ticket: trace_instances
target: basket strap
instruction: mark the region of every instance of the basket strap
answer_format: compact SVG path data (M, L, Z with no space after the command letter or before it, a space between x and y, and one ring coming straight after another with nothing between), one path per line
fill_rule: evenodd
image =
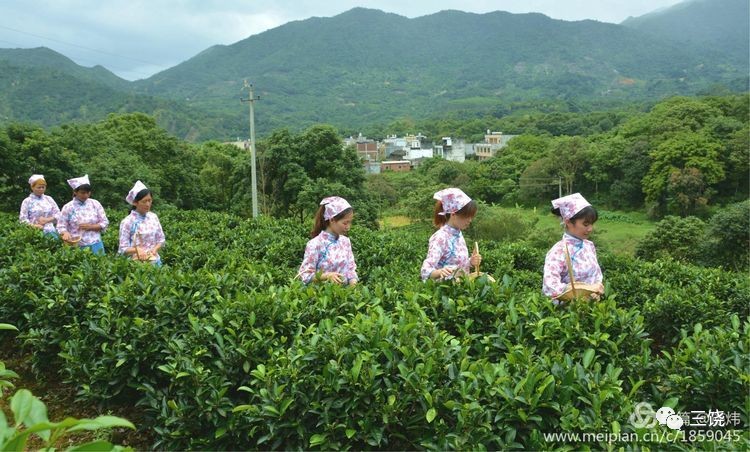
M568 267L568 271L570 279L571 287L574 293L575 293L575 283L574 276L571 259L570 256L567 244L564 237L563 238L563 242L565 250L566 260L567 265Z

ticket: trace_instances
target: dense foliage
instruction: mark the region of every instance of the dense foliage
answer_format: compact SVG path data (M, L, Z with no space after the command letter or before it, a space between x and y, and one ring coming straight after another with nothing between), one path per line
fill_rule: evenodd
M342 141L336 130L330 126L318 125L310 128L299 135L295 135L285 129L274 132L266 141L261 157L261 169L264 206L264 211L275 216L296 216L303 222L306 216L313 216L322 198L335 194L357 203L357 217L366 224L374 225L376 219L370 203L370 195L364 190L365 173L360 160L353 148L344 146ZM247 198L249 186L244 185L238 192Z
M491 159L482 162L468 161L464 164L434 160L423 163L415 174L382 174L368 184L377 197L395 202L395 193L410 193L410 197L398 197L404 209L411 210L416 196L426 202L433 188L446 185L459 186L471 196L492 203L522 203L535 205L556 197L561 186L563 193L581 191L595 204L621 208L636 208L646 206L654 216L673 215L710 215L710 205L747 199L750 188L750 96L735 96L695 98L671 98L657 104L647 112L623 115L615 125L602 132L592 131L579 136L574 124L568 130L566 117L558 118L558 123L548 115L538 115L524 124L507 120L504 132L521 135L513 139ZM551 128L551 124L559 124L562 135L556 136L541 128ZM579 119L585 120L589 116L580 114Z
M651 259L669 257L680 261L747 271L750 267L750 200L728 206L715 214L707 224L695 217L680 218L669 216L657 223L655 229L640 242L636 251L636 256L646 259Z
M282 128L258 143L258 172L261 212L270 216L292 216L303 220L311 215L321 197L335 193L357 203L359 219L372 226L378 210L401 210L414 218L429 218L432 193L446 185L459 186L474 198L488 203L542 205L558 194L558 180L564 191L581 191L599 207L628 208L648 207L653 215L710 216L720 204L747 199L750 185L749 99L748 95L698 98L672 98L659 103L646 113L622 112L608 116L608 126L589 128L603 120L601 115L577 115L535 114L522 121L503 120L509 133L520 133L491 160L460 163L428 158L415 172L365 176L352 148L344 148L336 130L323 124L314 126L298 134ZM49 184L48 193L62 206L71 194L64 180L88 172L94 184L94 197L108 207L124 207L123 196L137 178L145 182L162 202L186 209L199 208L249 215L251 194L250 167L247 150L212 142L197 145L178 140L159 127L153 117L137 113L111 116L94 124L70 124L48 131L31 125L11 124L0 132L0 209L15 212L26 194L26 180L31 173L45 173ZM483 134L482 124L469 121L462 130L468 134ZM460 123L447 121L439 127L460 127Z
M195 145L178 140L156 125L153 117L138 113L123 115L110 115L106 120L90 125L71 124L47 132L37 127L14 123L0 132L0 210L17 211L24 197L28 196L27 179L32 173L44 174L48 183L47 194L55 198L60 207L70 199L71 192L65 180L87 173L91 176L93 196L108 208L126 208L124 196L136 180L142 180L161 202L184 209L198 208L229 211L249 216L251 212L251 169L247 150L212 142ZM357 216L366 224L375 225L374 211L364 188L364 171L353 149L344 147L341 139L330 126L315 126L298 135L282 130L275 133L260 146L258 189L262 213L278 216L293 216L302 221L313 215L323 197L338 194L359 205Z
M351 289L325 284L306 287L294 279L305 245L307 228L290 220L246 220L226 214L169 210L160 212L168 241L162 255L167 266L159 269L110 255L100 257L63 246L20 224L11 215L0 215L4 233L0 239L0 318L15 323L41 377L60 378L77 388L81 399L112 406L137 402L157 436L155 447L171 449L375 449L545 449L566 444L545 442L544 432L635 432L627 420L639 401L671 405L678 411L714 409L738 413L746 427L750 400L748 348L750 288L746 275L700 268L671 261L647 262L601 254L608 291L604 301L556 308L540 294L543 249L515 243L483 241L483 267L500 281L490 285L483 279L454 285L419 282L418 274L429 232L404 228L381 232L355 227L351 235L362 284ZM116 246L116 232L108 231L103 238L110 253ZM729 448L749 447L747 433ZM676 445L652 444L658 450Z

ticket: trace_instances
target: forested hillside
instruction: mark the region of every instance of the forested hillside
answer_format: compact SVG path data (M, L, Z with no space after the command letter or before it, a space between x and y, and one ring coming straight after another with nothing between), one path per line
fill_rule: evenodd
M227 127L224 119L201 110L192 109L180 102L134 93L126 87L128 82L119 79L113 80L115 76L100 68L87 73L73 63L48 66L35 63L39 61L35 57L30 62L17 64L0 59L0 124L17 120L48 127L72 122L87 123L98 121L113 113L142 112L154 116L162 127L181 139L194 140L211 135L228 136ZM60 55L47 50L45 54Z
M509 103L532 99L574 99L578 102L612 102L700 92L717 83L744 91L747 72L730 66L720 52L656 40L621 26L590 21L570 22L555 20L539 14L490 13L481 15L450 11L413 19L361 8L330 18L314 18L282 26L228 46L215 46L185 62L136 84L141 92L178 99L218 112L227 110L227 100L239 94L244 77L254 82L262 99L264 128L327 122L345 128L403 116L425 117L454 112L492 112Z
M8 65L20 68L30 68L45 69L50 72L66 74L82 81L105 85L113 89L125 90L129 85L128 81L120 78L102 66L95 66L91 68L80 66L68 58L50 49L43 47L29 49L0 49L0 61L5 61ZM8 69L3 69L1 73Z
M635 18L629 18L621 25L638 30L651 33L656 37L715 49L733 57L737 63L747 69L750 56L750 28L747 21L750 16L750 4L745 0L688 0L666 9L657 11Z
M0 50L0 121L30 121L47 126L71 121L86 122L103 119L108 113L138 111L154 115L161 126L180 138L198 142L211 138L226 140L247 136L247 108L238 100L248 94L241 90L244 78L254 83L260 100L256 117L258 134L263 136L285 126L297 132L317 123L330 123L342 131L353 132L403 119L503 117L519 109L580 112L618 108L637 102L653 102L672 95L723 94L748 90L748 65L725 53L724 46L708 46L701 42L678 42L625 26L589 21L565 22L537 14L513 14L502 12L479 14L449 11L412 19L375 10L357 8L331 18L314 18L290 23L226 46L215 46L178 65L142 81L124 82L102 68L84 69L48 49ZM729 17L720 16L701 25L712 30L732 29L742 20L746 31L750 27L746 14ZM747 40L740 34L725 34L735 47L747 49Z

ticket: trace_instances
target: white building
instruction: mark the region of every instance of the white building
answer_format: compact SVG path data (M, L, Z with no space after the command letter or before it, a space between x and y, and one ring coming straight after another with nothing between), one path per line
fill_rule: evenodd
M433 145L434 156L443 158L450 161L461 162L465 162L467 151L467 145L463 139L453 139L450 137L442 137L440 144Z

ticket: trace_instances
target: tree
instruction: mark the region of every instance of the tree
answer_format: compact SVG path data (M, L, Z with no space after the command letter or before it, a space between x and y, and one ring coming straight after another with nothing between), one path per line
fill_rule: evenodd
M552 145L551 153L553 157L553 165L556 169L556 174L562 178L564 183L564 192L569 193L574 193L574 182L586 165L588 144L580 137L562 137L555 140Z
M22 168L22 163L19 143L11 138L10 133L11 125L0 133L0 209L7 211L17 209L26 193L19 191L22 182L20 179L25 172Z
M670 209L679 211L680 215L684 217L696 213L697 209L706 207L708 194L702 173L698 169L689 167L681 169L673 169L669 177L669 181L667 187L667 192L675 194L669 201L669 205Z
M551 199L558 194L558 187L553 184L557 179L558 170L551 158L543 158L535 161L524 170L519 180L519 198L523 201L530 201L535 203L545 199Z
M681 177L672 176L676 170L680 172L687 168L696 169L700 174L703 182L707 188L721 181L724 177L724 168L718 156L722 145L700 133L689 132L675 136L661 143L651 154L652 162L648 172L642 181L647 203L651 203L655 213L659 214L667 210L670 204L674 205L677 198L683 198L694 199L696 193L694 189L695 183L679 183ZM698 174L689 170L685 175L694 177ZM670 185L670 179L676 182ZM680 191L685 189L694 191Z
M197 158L198 162L198 183L202 197L204 208L219 210L230 210L233 191L233 184L230 183L235 167L238 166L240 149L232 145L225 145L215 142L208 142L198 148Z
M704 254L708 263L718 266L724 266L739 271L747 271L750 267L750 199L742 202L733 204L715 214L710 220L706 229L705 240L706 245Z
M720 194L730 197L740 197L747 196L750 185L750 125L746 124L743 128L731 134L725 144L725 149L722 155L726 172L726 179L722 185L718 190Z
M350 204L358 201L369 206L371 202L370 197L364 191L365 172L353 147L345 147L336 130L329 125L316 125L296 136L285 129L275 131L263 144L262 169L266 183L265 191L270 201L271 213L278 216L293 216L304 222L306 213L310 213L310 199L299 199L301 193L307 196L316 193L328 192L330 187L346 187ZM361 208L363 217L366 210L373 208ZM338 193L329 193L324 196L337 194L343 196Z
M547 155L551 139L530 135L521 135L512 139L507 146L499 150L493 158L480 162L470 185L473 192L486 202L514 202L518 199L520 179L525 170L535 161ZM542 177L547 181L552 179L546 175ZM530 179L523 182L529 184Z

